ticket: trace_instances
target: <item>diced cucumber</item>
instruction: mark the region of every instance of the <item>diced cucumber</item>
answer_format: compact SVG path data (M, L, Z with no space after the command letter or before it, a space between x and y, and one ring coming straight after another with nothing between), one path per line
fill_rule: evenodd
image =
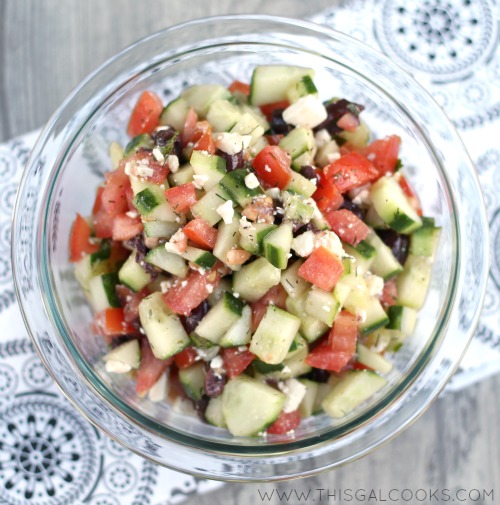
M313 286L307 294L305 302L305 309L306 313L324 323L328 326L331 327L335 318L340 311L341 306L333 293L325 291L315 286Z
M412 308L400 305L393 305L388 308L389 323L386 328L401 331L406 337L412 334L415 328L417 319L417 311Z
M306 393L301 402L299 407L299 411L301 418L305 418L309 417L313 414L319 387L319 383L308 379L299 379L302 384L306 387Z
M179 186L193 181L193 176L195 173L193 168L188 162L179 168L177 172L169 174L168 179L171 185Z
M241 104L240 107L242 114L247 113L252 116L255 121L263 128L265 132L269 130L270 126L266 118L259 108L250 106L247 104ZM259 137L257 141L264 139L264 137ZM255 143L254 146L255 148Z
M228 428L224 416L222 406L222 395L218 396L210 399L208 403L207 407L205 411L205 418L207 422L215 426L222 428Z
M97 261L92 263L91 259L91 255L86 255L80 260L76 263L75 268L75 276L85 293L88 294L90 280L94 277L101 274L109 272L109 265L108 261Z
M102 239L99 244L99 248L97 252L90 254L90 262L93 267L97 262L101 262L109 259L111 254L111 241L106 239Z
M264 223L253 223L239 227L240 235L239 243L242 248L253 254L262 255L264 252L264 238L273 231L277 229L277 225Z
M173 127L178 131L182 131L184 127L188 111L190 107L186 100L181 97L179 97L174 100L168 103L161 113L159 123L160 121L160 125L169 125Z
M220 99L213 102L210 106L207 113L207 120L212 126L214 132L227 132L231 130L241 117L242 113L238 106L225 99Z
M361 334L369 333L380 327L385 326L389 321L387 316L377 297L370 295L367 290L359 289L352 289L349 293L345 302L344 307L350 312L357 315L360 318L359 327Z
M185 252L180 255L184 259L201 267L202 268L209 269L213 267L216 263L217 259L211 252L191 246L187 246Z
M276 420L283 408L286 398L283 393L269 386L247 376L241 375L227 382L222 394L222 411L230 433L235 436L250 436L255 435L264 430Z
M310 221L314 213L314 207L301 195L294 194L287 191L281 192L285 213L285 219L292 221L307 223Z
M398 182L394 178L384 176L371 186L370 193L372 203L378 215L393 229L401 233L410 233L418 228L422 226L422 221L415 210L410 203Z
M357 346L357 361L373 370L382 374L387 374L393 369L393 365L380 354L369 349L362 344L358 343Z
M191 211L195 217L201 218L211 226L213 226L219 222L222 218L217 212L216 209L230 199L230 197L226 191L218 184L204 195L201 199L192 206Z
M219 344L222 347L232 347L245 345L249 343L251 338L251 324L252 312L250 306L244 305L241 316L225 333L220 339Z
M226 163L224 159L219 156L211 154L205 151L193 150L190 160L190 163L193 168L195 174L202 176L207 179L203 182L203 187L207 192L214 187L226 175Z
M310 288L310 284L297 274L298 270L303 263L303 261L301 260L296 261L289 267L281 273L281 279L280 281L283 287L289 296L293 298L298 298Z
M400 330L384 328L380 328L367 335L363 338L363 344L372 351L379 353L387 351L395 351L399 348L405 337Z
M246 186L245 178L249 173L243 169L238 169L226 174L220 182L220 184L231 197L235 201L242 207L244 207L250 203L251 203L252 199L263 194L263 189L259 186L256 188L251 189Z
M291 179L286 189L287 190L306 197L307 198L311 197L314 193L316 191L317 187L313 182L297 172L291 172Z
M244 112L236 124L231 128L230 133L237 133L241 135L250 135L252 139L251 138L250 146L255 145L260 138L264 135L265 129L255 117L250 112Z
M314 165L314 161L316 154L316 146L311 150L306 151L292 161L292 168L296 171L300 171L301 167L308 165Z
M357 250L351 246L347 244L343 243L343 247L347 255L353 257L355 261L354 262L355 271L358 275L362 275L366 273L370 270L372 264L375 258L375 254L371 255L370 257L366 257Z
M131 186L134 196L136 195L145 189L147 189L151 184L151 183L145 180L138 178L130 178Z
M316 165L321 168L326 166L332 162L336 158L340 156L339 147L336 141L332 139L328 141L317 150L315 157Z
M160 245L147 253L145 260L149 263L173 275L180 277L185 277L189 270L185 260L176 254L166 251L164 245Z
M203 318L195 329L195 333L199 336L208 340L213 343L218 344L223 336L238 320L242 315L244 304L241 300L226 291L221 299L209 311Z
M324 411L332 417L337 418L343 417L362 404L387 384L387 380L376 373L368 370L354 370L345 374L339 382L335 385L324 399L321 404Z
M397 281L398 303L418 310L423 306L427 293L430 282L432 269L432 265L427 257L413 255L409 254L404 266L403 272L398 276Z
M313 132L310 128L306 128L302 126L297 126L279 141L279 147L286 151L290 156L293 161L306 152L312 152L315 147L315 141Z
M124 343L118 346L109 352L103 357L103 361L108 364L107 367L108 371L120 370L124 372L130 371L132 369L137 369L140 367L141 359L141 354L139 341L135 339Z
M310 343L313 342L323 335L330 328L324 323L306 313L304 307L305 307L306 293L296 298L288 297L286 301L286 307L289 312L300 318L300 332Z
M434 220L435 219L423 217L422 220L423 226L412 233L410 240L410 253L417 256L423 256L427 257L432 261L434 257L441 231L441 228L435 227Z
M150 282L151 278L150 274L146 272L142 266L136 262L135 258L137 253L134 250L119 270L118 275L120 283L124 284L134 291L139 291L145 287Z
M370 205L366 211L365 220L366 224L367 224L373 228L378 229L387 229L388 225L384 221L377 213L373 205Z
M286 222L281 224L278 228L266 235L263 241L264 254L267 260L275 267L281 269L286 269L290 253L291 243L293 238L292 227L292 223Z
M252 75L249 102L253 105L257 106L280 101L287 99L287 93L294 83L306 75L314 78L314 70L300 67L281 65L269 65L267 66L259 66L255 68Z
M178 316L170 311L163 301L161 292L156 292L143 299L139 305L139 315L141 323L152 349L154 355L160 359L166 359L184 349L190 342L189 338Z
M375 257L377 253L376 249L365 240L361 240L357 245L352 247L362 256L362 257L368 260L375 260Z
M207 299L210 305L210 306L214 306L222 297L226 291L231 292L232 290L232 283L229 277L225 277L220 280L218 285L209 295Z
M179 380L187 396L195 401L200 400L204 393L205 387L205 378L206 374L204 362L199 362L186 368L179 369Z
M285 361L301 353L306 347L306 355L308 351L308 345L306 339L299 334L298 332L291 344L285 359Z
M141 215L149 220L156 220L170 222L175 222L178 217L171 205L167 201L163 190L157 185L153 184L149 184L146 188L136 194L133 200L133 204Z
M338 135L351 145L356 148L360 149L364 147L368 144L370 137L370 131L367 125L362 121L360 121L360 125L353 131L349 131L345 130L339 133Z
M108 151L111 163L113 170L117 169L121 160L123 159L124 155L124 149L118 142L114 141L110 143Z
M89 295L91 304L95 312L99 312L111 307L120 307L120 303L116 291L116 285L118 282L118 277L116 273L106 273L92 278L89 282Z
M154 147L154 142L150 134L145 133L136 136L129 141L125 148L124 153L125 158L135 153L140 149L144 147L150 149Z
M290 103L294 103L300 98L309 94L317 96L318 95L318 91L310 75L305 75L299 79L288 89L287 93L287 97Z
M283 361L281 369L268 373L267 376L278 380L284 380L297 377L309 373L313 368L304 361L309 353L307 344L300 347L295 354L290 357L288 357ZM267 365L271 367L276 365Z
M371 272L381 277L385 280L387 280L401 272L403 268L394 255L391 250L380 238L376 233L371 233L366 240L376 251L376 255L370 267Z
M253 303L260 298L272 287L276 285L280 282L281 275L280 270L272 265L264 258L260 258L244 266L238 271L233 274L233 291L240 294L243 299Z
M169 239L178 229L182 227L182 223L161 221L154 220L152 221L144 221L144 232L147 237L154 238L164 238Z
M286 357L288 350L300 327L300 319L293 315L271 304L267 309L265 314L256 331L252 337L249 350L259 357L264 363L274 364L281 363Z
M238 246L239 245L240 235L239 230L241 215L235 212L231 223L227 224L222 221L218 223L218 231L215 245L213 251L214 256L226 264L226 258L228 251ZM239 266L232 269L238 270L241 267Z
M195 111L201 119L205 118L211 104L217 100L221 99L226 100L230 98L231 96L230 92L222 85L201 84L199 85L194 85L186 89L181 93L181 97L185 100L190 107L194 107Z

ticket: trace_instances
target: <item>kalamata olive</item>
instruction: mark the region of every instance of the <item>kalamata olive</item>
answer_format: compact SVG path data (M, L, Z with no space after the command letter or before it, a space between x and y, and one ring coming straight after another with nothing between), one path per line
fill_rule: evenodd
M343 116L348 113L352 114L356 117L358 117L360 112L365 109L363 105L357 104L344 99L341 99L326 105L327 117L321 124L314 128L314 131L318 131L325 128L332 136L344 130L337 125L337 121Z
M316 170L312 166L308 165L303 165L300 170L300 174L310 180L316 180L318 183L320 179L319 175Z
M360 219L364 221L365 217L364 213L359 206L354 203L345 195L344 196L344 200L341 206L340 205L340 209L344 209L348 210L354 214Z
M199 417L203 420L205 420L205 412L207 408L208 404L210 398L206 395L204 395L200 398L201 399L192 403L194 403L194 407Z
M274 109L271 115L270 128L273 133L286 135L290 131L293 129L292 125L287 124L283 118L283 109Z
M222 392L227 381L226 373L209 367L205 376L205 392L208 397L213 398L219 396Z
M330 376L330 372L329 371L317 368L312 368L312 370L307 374L304 377L313 381L321 383L326 383L328 380Z
M243 150L235 154L228 154L221 150L217 150L217 155L223 158L226 162L226 172L230 172L240 168L243 168L245 164L245 158L244 160Z
M409 236L402 234L390 229L385 230L376 230L376 232L384 243L389 247L396 258L402 266L405 263L408 256L409 248Z
M176 134L176 130L171 127L167 127L156 131L152 133L153 140L158 147L164 147L172 137Z
M293 232L293 236L296 237L308 231L313 231L311 232L317 233L320 231L314 224L314 223L310 221L309 223L305 224L301 223L294 223L292 230ZM296 227L296 224L297 224L298 227Z
M112 349L113 349L137 337L130 335L116 335L111 337L111 343L110 345Z
M209 303L205 300L199 305L193 309L189 316L180 316L181 323L183 324L185 331L189 334L193 332L196 328L201 320L206 314L210 308Z

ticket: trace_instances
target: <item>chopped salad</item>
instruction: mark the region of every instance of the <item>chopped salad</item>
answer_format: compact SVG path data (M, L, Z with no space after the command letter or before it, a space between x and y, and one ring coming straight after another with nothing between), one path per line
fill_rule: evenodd
M277 65L255 67L250 85L236 80L228 87L216 84L199 84L187 88L165 107L157 94L144 90L133 109L127 130L132 140L123 148L115 142L110 145L110 169L97 193L90 217L76 216L69 242L70 255L78 279L95 313L92 329L108 343L109 351L103 358L108 373L129 374L136 383L136 394L182 407L191 406L207 422L238 436L293 433L303 419L321 412L340 419L373 396L387 384L393 365L390 358L414 330L418 311L425 301L440 230L431 217L423 217L418 198L405 178L399 154L401 139L395 135L373 140L361 116L364 106L342 98L320 100L312 69Z

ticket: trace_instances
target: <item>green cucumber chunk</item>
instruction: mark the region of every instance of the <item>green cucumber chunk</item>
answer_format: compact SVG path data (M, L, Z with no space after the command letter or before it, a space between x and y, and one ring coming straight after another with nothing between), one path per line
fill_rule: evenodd
M124 371L126 368L133 369L137 369L140 367L141 359L141 354L139 341L135 339L124 343L118 346L109 352L103 357L103 361L107 363L110 362L117 362L125 366Z
M199 362L188 367L179 370L179 379L187 396L196 402L201 399L204 393L205 387L205 378L206 374L204 362Z
M271 288L279 283L281 278L280 270L272 265L264 258L260 258L250 263L245 265L241 269L233 274L233 291L241 296L245 300L252 302L256 301L260 298Z
M134 291L137 292L143 289L151 280L151 275L145 271L145 270L140 264L136 262L136 251L134 250L119 270L118 275L119 281Z

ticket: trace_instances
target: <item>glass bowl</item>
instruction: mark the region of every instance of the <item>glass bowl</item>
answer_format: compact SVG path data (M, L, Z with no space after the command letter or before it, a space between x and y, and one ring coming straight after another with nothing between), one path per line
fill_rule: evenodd
M475 170L454 128L439 107L419 85L383 55L346 36L311 23L263 16L231 16L199 20L176 26L142 40L114 57L83 82L66 100L46 126L34 148L22 180L15 209L12 249L16 288L23 315L38 353L59 387L84 416L118 442L146 458L176 470L219 480L265 481L309 475L354 460L390 438L414 421L439 393L456 368L473 334L483 297L487 275L487 222ZM377 137L395 133L403 138L402 155L406 174L421 197L425 215L433 215L442 229L430 290L415 331L395 357L395 366L389 377L389 384L368 402L338 421L321 414L305 420L294 436L276 435L265 438L234 437L193 417L175 411L168 403L156 404L135 395L132 382L127 377L108 374L100 362L106 346L90 332L92 314L75 279L72 266L68 260L68 238L75 213L89 214L97 185L109 167L108 148L110 141L126 142L125 126L138 95L145 89L154 89L167 101L191 83L229 83L236 78L248 82L255 65L276 63L314 67L321 98L343 96L367 106L363 117Z

